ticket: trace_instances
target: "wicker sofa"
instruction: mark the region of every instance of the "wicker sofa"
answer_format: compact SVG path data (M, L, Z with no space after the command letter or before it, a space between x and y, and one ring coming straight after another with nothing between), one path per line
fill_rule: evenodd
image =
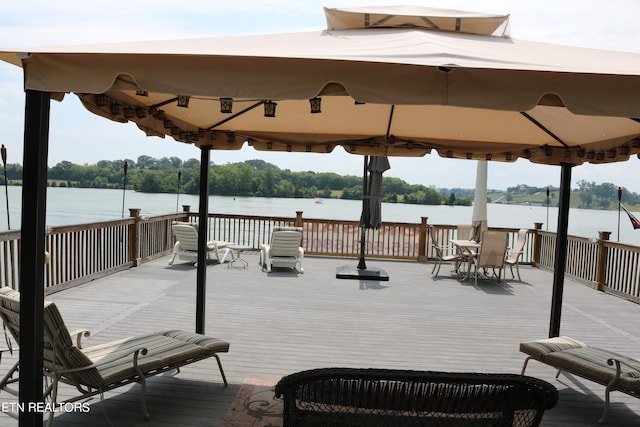
M605 423L608 412L610 391L619 391L635 397L640 397L640 360L635 359L603 349L589 346L582 342L566 336L557 337L521 343L520 351L528 355L523 364L522 374L524 374L529 360L533 359L558 369L556 377L563 371L569 372L575 375L606 386L605 391L605 403L600 423Z
M283 426L422 426L426 425L443 426L506 426L523 427L538 426L545 410L553 408L558 400L557 390L550 383L534 378L513 374L459 373L383 369L323 368L295 373L284 377L275 386L275 396L284 399Z

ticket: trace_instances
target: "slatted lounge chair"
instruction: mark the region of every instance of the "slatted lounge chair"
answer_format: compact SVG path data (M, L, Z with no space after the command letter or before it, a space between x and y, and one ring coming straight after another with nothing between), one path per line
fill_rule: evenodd
M556 378L564 371L605 386L604 408L599 422L604 423L607 418L611 391L619 391L640 399L640 360L613 352L605 349L589 346L582 342L567 336L561 336L520 343L520 351L528 355L525 360L521 371L524 375L529 360L533 359L557 369Z
M489 426L538 427L545 411L554 407L558 400L558 392L554 386L536 378L512 374L458 373L385 369L349 368L321 368L291 374L281 379L275 387L275 396L284 400L283 427L312 426L421 426L485 427Z
M520 229L518 233L518 237L515 246L507 252L505 264L509 266L512 276L512 278L516 278L513 272L513 267L515 264L519 282L521 280L519 269L519 260L523 253L523 249L526 242L528 230L526 229ZM506 277L506 270L505 275Z
M497 279L500 283L508 241L508 235L506 232L494 231L485 231L482 235L481 245L478 253L474 260L474 267L475 283L477 286L478 270L481 269L486 270L490 268ZM498 274L495 273L495 269L498 269Z
M301 227L274 227L270 242L269 244L262 244L260 252L260 263L267 272L271 272L273 267L282 267L295 269L301 273L304 272L303 266L304 250L301 245L303 236Z
M197 224L189 223L172 223L172 231L175 236L176 242L174 246L171 260L169 261L169 265L172 265L177 257L182 260L187 260L192 262L196 265L198 253L198 231ZM224 263L229 251L228 246L233 243L222 241L207 241L206 254L208 261L214 254L219 263Z
M43 373L45 377L45 399L54 405L75 402L96 395L103 397L103 393L131 383L139 383L141 387L140 403L145 417L149 417L145 401L146 379L167 371L176 370L183 366L212 357L216 359L225 387L227 382L218 353L228 352L229 343L209 336L177 330L169 330L129 337L115 341L84 348L80 338L89 336L89 332L85 330L70 333L67 329L56 305L46 300L44 310L44 348ZM20 293L8 287L2 287L0 291L0 315L6 328L16 341L20 342ZM58 387L61 383L73 386L80 394L62 402L57 402ZM17 380L16 364L10 375L5 377L0 384L1 389L9 391L8 387ZM53 423L53 412L49 412L48 424Z

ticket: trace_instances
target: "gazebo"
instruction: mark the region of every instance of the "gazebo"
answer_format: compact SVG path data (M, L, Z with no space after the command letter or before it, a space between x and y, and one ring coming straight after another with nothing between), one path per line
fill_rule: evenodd
M0 59L23 68L26 96L21 263L20 279L22 298L21 327L33 331L20 342L21 402L41 401L42 322L47 162L50 99L61 100L68 94L75 94L89 111L116 122L133 122L148 136L172 138L181 143L197 145L201 151L200 223L205 225L208 211L208 176L211 150L236 150L248 145L258 150L327 153L339 147L355 155L394 156L422 156L433 153L452 159L512 162L521 157L534 162L560 166L561 187L554 287L549 336L559 335L572 166L583 164L623 161L640 152L640 55L522 41L511 38L507 32L509 16L418 7L376 7L326 10L327 29L300 33L37 48L0 49ZM195 331L204 332L205 257L206 230L200 233ZM22 413L25 422L42 414Z

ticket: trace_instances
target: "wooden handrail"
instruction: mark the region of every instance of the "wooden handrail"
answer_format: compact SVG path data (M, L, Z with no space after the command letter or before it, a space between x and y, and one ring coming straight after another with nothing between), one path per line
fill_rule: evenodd
M140 216L139 210L132 210L130 218L93 223L52 227L47 230L46 249L50 254L50 261L46 268L45 285L47 294L164 256L171 252L174 243L170 224L175 221L198 221L198 214L190 211L190 206L183 206L183 212L149 217ZM361 237L358 221L304 218L301 210L292 217L274 217L209 213L209 239L231 241L258 250L262 244L268 243L274 226L298 226L303 228L303 244L306 254L358 258ZM640 303L640 248L608 241L608 232L602 232L600 239L589 239L568 235L567 249L568 254L565 274L596 289L614 293ZM435 257L431 237L435 238L439 245L447 245L451 239L456 238L456 225L428 224L428 217L421 217L419 223L383 223L378 230L366 230L366 257L412 260L427 262ZM520 263L553 271L556 234L540 230L542 225L537 223L529 232ZM0 232L0 279L4 285L19 289L18 277L20 250L20 230ZM491 228L491 230L507 231L511 248L517 239L518 228Z

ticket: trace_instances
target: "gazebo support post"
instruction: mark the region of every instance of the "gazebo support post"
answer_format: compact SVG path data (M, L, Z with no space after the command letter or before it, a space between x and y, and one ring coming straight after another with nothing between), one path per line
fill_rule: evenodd
M50 110L50 93L27 90L26 95L23 152L23 171L20 256L21 266L19 275L21 298L20 318L21 326L19 365L20 378L19 387L19 403L26 409L19 412L19 425L42 425L43 419L42 412L27 409L30 403L43 402L43 325L46 209L47 169Z
M555 258L551 312L550 322L549 337L556 337L560 335L560 328L564 282L564 277L566 261L567 236L571 188L570 189L572 164L561 163L561 174L559 204L559 208L555 254Z
M206 269L207 265L206 260L206 249L208 238L208 211L209 189L210 154L211 146L201 146L200 174L200 181L198 221L198 245L197 268L196 314L196 333L205 334L206 290Z

